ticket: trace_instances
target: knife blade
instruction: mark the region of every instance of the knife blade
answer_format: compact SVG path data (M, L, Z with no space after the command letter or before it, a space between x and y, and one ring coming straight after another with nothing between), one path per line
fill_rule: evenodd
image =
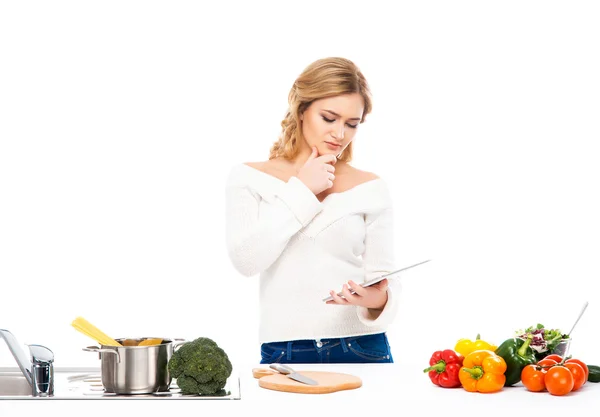
M306 376L296 372L290 367L286 365L280 364L271 364L270 367L271 368L295 381L309 385L318 385L318 382Z

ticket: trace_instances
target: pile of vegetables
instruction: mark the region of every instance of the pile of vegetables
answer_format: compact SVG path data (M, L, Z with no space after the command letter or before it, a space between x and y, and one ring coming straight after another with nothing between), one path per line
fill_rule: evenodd
M503 387L515 385L520 382L527 390L536 392L546 391L555 396L561 396L580 389L586 382L600 382L600 367L587 364L580 360L571 356L565 356L566 351L558 349L568 337L558 329L546 329L542 324L515 332L515 336L505 340L498 346L480 339L480 335L475 339L459 339L453 349L445 349L434 352L429 361L429 367L424 370L429 376L433 384L445 388L457 388L461 387L470 392L492 393L500 391Z

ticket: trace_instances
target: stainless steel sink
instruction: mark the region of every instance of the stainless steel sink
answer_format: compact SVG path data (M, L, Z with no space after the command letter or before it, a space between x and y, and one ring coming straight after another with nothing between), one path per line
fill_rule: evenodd
M230 400L241 399L239 375L234 371L228 380L224 389L227 394L222 396L197 396L181 394L174 378L169 391L138 395L120 395L105 392L101 382L100 368L54 368L54 395L50 397L33 397L32 392L32 387L25 378L19 368L0 368L0 400L33 400L40 401L56 399L60 400L71 399L113 400L126 399L150 399L165 400L170 399L193 400L214 399Z
M0 396L32 396L32 390L31 386L21 372L18 370L15 372L0 372Z

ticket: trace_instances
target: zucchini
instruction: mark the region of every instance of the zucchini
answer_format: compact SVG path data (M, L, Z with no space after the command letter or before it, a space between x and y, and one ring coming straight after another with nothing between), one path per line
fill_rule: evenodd
M600 382L600 366L592 365L587 365L588 367L589 372L588 377L588 381L596 383Z

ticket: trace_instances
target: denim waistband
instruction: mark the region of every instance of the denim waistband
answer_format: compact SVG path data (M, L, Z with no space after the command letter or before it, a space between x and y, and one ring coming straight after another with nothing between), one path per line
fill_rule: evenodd
M384 333L377 333L379 334L363 335L335 338L311 339L303 339L287 341L266 343L264 344L276 349L284 349L290 354L292 350L294 351L317 350L334 347L341 344L344 352L346 352L349 344L355 340L371 336L372 337L376 337L381 335Z

